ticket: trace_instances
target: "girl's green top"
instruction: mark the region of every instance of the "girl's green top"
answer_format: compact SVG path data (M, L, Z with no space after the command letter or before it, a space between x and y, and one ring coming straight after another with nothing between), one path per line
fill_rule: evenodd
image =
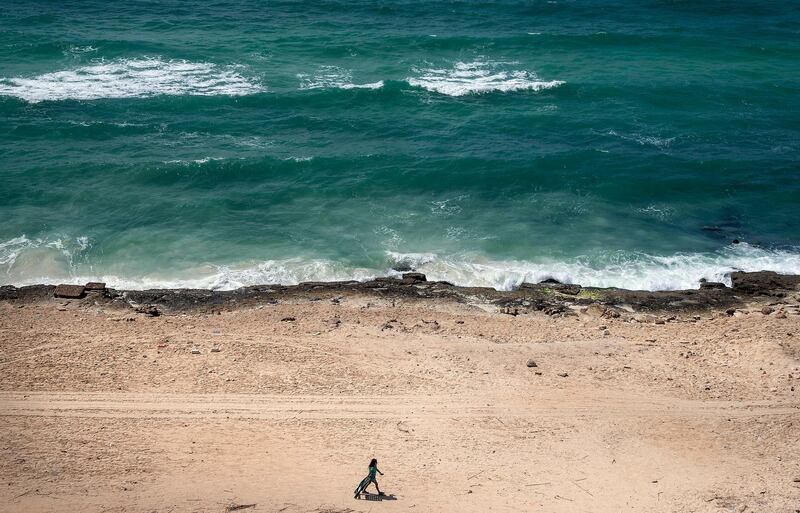
M369 469L369 477L371 480L375 480L376 479L377 467L370 466Z

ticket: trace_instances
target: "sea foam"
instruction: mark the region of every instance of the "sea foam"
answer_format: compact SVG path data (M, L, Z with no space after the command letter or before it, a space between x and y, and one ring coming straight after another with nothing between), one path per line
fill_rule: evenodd
M23 235L0 243L0 284L26 285L40 283L80 283L102 281L121 289L176 288L202 288L218 290L230 290L249 285L276 284L291 285L306 281L363 281L379 276L399 276L401 272L393 269L412 268L427 275L429 280L447 281L462 286L491 287L500 290L513 290L523 282L538 282L548 278L595 287L614 287L641 290L666 290L697 289L701 278L731 286L730 272L769 270L784 274L800 274L800 248L781 250L759 248L744 243L728 246L714 253L679 253L671 255L653 255L637 252L613 251L561 260L497 260L478 255L442 255L434 253L404 253L387 251L385 261L364 267L321 258L304 258L276 259L227 265L199 264L191 268L167 269L136 275L122 275L119 270L126 267L125 262L116 262L106 271L92 264L90 240L86 237L29 238Z
M418 76L406 78L409 85L446 95L455 97L473 94L481 94L493 92L506 92L527 90L536 91L553 88L565 83L559 80L543 81L538 78L535 73L522 70L506 70L507 63L477 61L468 63L458 62L451 68L447 69L436 68L414 69Z
M572 283L594 287L613 287L649 291L697 289L700 279L731 285L730 273L734 271L754 271L769 270L784 274L800 274L800 247L789 250L764 249L742 243L729 246L712 253L678 253L670 255L653 255L641 252L611 251L562 260L542 259L529 261L515 260L495 260L476 255L450 256L418 253L406 254L391 252L386 254L390 260L424 273L432 280L442 280L464 286L491 287L500 290L512 290L524 282L536 283L551 277L565 283Z
M163 60L159 58L99 60L85 66L28 77L0 78L0 96L13 96L32 103L44 101L75 100L93 100L105 98L139 98L163 95L186 95L209 96L221 95L238 96L258 93L266 90L256 80L246 77L241 66L221 66L211 63L180 60Z
M308 90L319 89L380 89L385 85L383 80L370 83L357 84L353 83L352 72L349 70L335 66L322 66L312 75L299 73L297 76L300 81L300 89Z

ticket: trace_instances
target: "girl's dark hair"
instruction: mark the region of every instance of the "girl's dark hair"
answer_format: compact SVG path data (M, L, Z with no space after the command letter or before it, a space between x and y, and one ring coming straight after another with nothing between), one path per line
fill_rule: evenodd
M377 465L377 459L375 459L373 458L370 463L369 466L372 467L376 467Z

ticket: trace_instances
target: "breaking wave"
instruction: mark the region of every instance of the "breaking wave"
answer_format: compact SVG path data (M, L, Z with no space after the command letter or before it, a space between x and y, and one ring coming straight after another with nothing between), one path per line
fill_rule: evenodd
M36 283L47 283L54 280L70 279L75 269L80 268L80 262L86 255L91 245L89 237L79 237L29 238L24 235L0 242L0 284L17 284L24 285Z
M505 70L501 68L508 63L484 62L477 61L468 63L458 62L451 69L431 68L413 70L419 75L405 79L409 85L450 96L460 96L493 92L506 92L527 90L536 91L553 88L562 85L563 81L556 80L550 81L542 81L532 72L520 70Z
M730 272L735 271L754 271L769 270L784 274L800 274L800 247L789 250L774 250L759 248L743 243L726 247L714 253L685 253L663 256L634 252L607 252L560 261L494 260L476 255L446 256L433 253L409 253L387 252L385 261L364 267L323 259L296 258L229 265L200 264L190 269L169 269L133 276L126 276L114 271L105 272L92 264L90 240L86 237L71 238L31 239L23 236L0 243L0 284L27 285L39 283L82 283L99 280L120 289L177 288L199 288L229 290L252 285L275 284L291 285L306 281L325 281L366 280L379 276L397 276L404 270L413 269L426 274L430 280L441 280L464 286L492 287L501 290L512 290L524 282L538 282L548 278L595 287L614 287L639 290L674 290L698 288L700 278L731 285ZM125 268L125 262L117 262L113 269Z
M473 255L453 257L424 253L389 253L390 260L403 267L409 267L424 273L432 280L444 280L458 285L490 287L500 290L512 290L524 282L536 283L552 277L562 282L594 287L614 287L635 290L678 290L698 288L700 279L731 285L730 273L734 271L756 271L767 270L785 274L800 274L800 247L791 251L761 249L742 242L713 253L681 253L664 256L624 251L608 252L562 260L521 261L515 260L492 260Z
M353 83L352 72L348 70L335 66L321 66L314 75L302 74L296 75L300 81L300 89L304 90L321 89L381 89L384 85L384 81L379 81L370 83L358 84Z
M238 96L258 93L266 90L258 82L243 75L241 66L220 66L211 63L180 60L164 60L157 58L98 60L86 66L28 77L0 78L0 96L13 96L31 103L46 101L73 100L93 100L107 98L140 98L164 95L181 95L214 96L219 95Z

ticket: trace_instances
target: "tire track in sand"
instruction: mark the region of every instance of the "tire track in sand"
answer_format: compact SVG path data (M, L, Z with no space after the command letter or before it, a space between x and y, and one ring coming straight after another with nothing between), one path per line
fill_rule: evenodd
M594 417L662 417L666 418L774 416L800 414L800 405L775 401L696 401L668 398L653 398L622 394L578 395L563 394L531 395L530 401L522 403L504 398L483 397L475 399L465 397L422 395L284 395L78 392L16 392L0 392L0 416L40 416L150 418L223 418L286 419L303 418L314 419L448 417L476 418L483 417L516 418L542 417L557 418Z

